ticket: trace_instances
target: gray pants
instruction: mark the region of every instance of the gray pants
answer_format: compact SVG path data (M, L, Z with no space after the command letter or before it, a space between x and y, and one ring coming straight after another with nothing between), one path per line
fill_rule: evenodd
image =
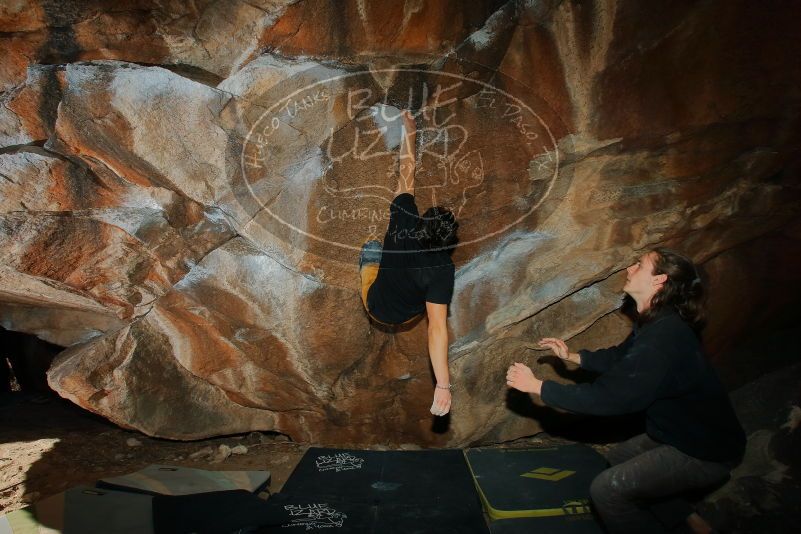
M695 510L683 496L687 492L710 489L726 480L731 466L721 463L701 460L687 455L672 446L661 444L642 434L616 446L606 455L611 467L599 474L591 484L591 495L593 504L609 533L647 533L670 532L682 527L686 518Z

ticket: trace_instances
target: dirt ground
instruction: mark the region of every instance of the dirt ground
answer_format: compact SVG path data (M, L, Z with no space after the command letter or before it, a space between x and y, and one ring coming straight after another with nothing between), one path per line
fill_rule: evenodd
M124 430L54 395L46 397L13 393L5 396L0 411L0 514L15 510L76 485L94 485L98 479L125 474L154 463L214 470L269 470L271 474L270 492L279 491L308 446L293 443L280 434L257 433L186 442L150 438L138 432ZM247 447L247 454L232 454L222 461L215 462L214 454L218 453L220 445ZM141 444L128 444L132 438ZM209 446L211 454L202 453Z

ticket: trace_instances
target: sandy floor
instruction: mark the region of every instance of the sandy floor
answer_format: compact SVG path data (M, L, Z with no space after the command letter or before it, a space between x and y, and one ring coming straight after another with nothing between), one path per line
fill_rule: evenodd
M257 433L190 442L181 442L149 438L137 432L124 430L55 396L44 404L38 404L22 394L11 394L0 408L0 514L12 511L76 485L93 485L100 478L128 473L154 463L217 470L268 470L272 472L271 491L279 491L308 446L294 444L281 435ZM240 444L245 445L249 452L241 455L233 454L222 461L214 462L214 455L201 453L195 459L190 456L208 447L216 454L221 444L232 448ZM136 439L141 445L132 446L127 443L130 438Z

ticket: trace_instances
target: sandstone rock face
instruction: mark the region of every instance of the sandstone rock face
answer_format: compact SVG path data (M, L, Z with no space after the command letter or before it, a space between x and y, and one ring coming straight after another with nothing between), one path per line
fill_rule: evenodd
M677 247L707 266L713 282L713 312L728 318L739 299L760 302L737 273L741 257L769 296L774 275L788 282L779 290L791 306L799 278L783 259L798 253L801 81L794 59L799 13L788 5L639 3L633 1L581 2L398 2L124 2L112 11L102 2L56 4L31 0L7 3L0 9L0 38L7 53L0 66L0 322L66 347L48 374L53 389L85 408L153 436L188 439L253 430L276 430L299 440L329 443L456 445L510 439L538 431L539 422L509 409L503 375L511 361L526 361L545 377L561 380L534 345L542 335L565 337L574 348L617 343L630 326L618 313L624 269L640 253L658 244ZM417 205L448 205L460 218L456 287L449 318L454 407L447 421L433 421L428 411L433 392L424 321L393 331L370 324L359 300L358 251L365 239L384 236L397 177L400 108L414 108L418 130ZM712 352L722 349L753 313L744 309L734 320L710 321ZM761 321L785 310L776 304Z

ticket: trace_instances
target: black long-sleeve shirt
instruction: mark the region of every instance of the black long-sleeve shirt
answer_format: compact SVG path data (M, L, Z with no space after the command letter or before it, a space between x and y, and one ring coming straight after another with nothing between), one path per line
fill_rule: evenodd
M664 312L632 333L621 345L596 351L580 351L581 367L601 374L594 382L574 385L565 385L545 380L540 396L546 404L573 412L594 415L615 415L645 411L646 432L653 440L673 446L692 457L719 462L738 462L744 452L745 435L722 384L703 354L699 340L691 329L673 310Z

